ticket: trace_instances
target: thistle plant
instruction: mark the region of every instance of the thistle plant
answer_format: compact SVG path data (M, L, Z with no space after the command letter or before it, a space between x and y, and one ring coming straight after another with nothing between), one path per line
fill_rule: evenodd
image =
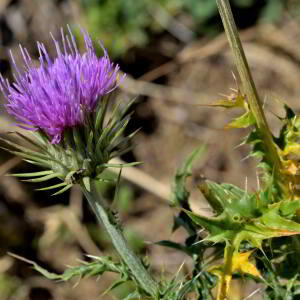
M294 246L287 244L291 251L299 254L299 241L297 236L300 232L300 225L298 215L300 206L299 197L299 118L288 106L284 105L286 113L285 117L277 117L283 122L279 137L274 137L269 128L264 112L262 104L257 92L239 37L233 18L228 0L216 0L218 7L241 81L241 86L236 89L234 95L216 102L211 106L224 107L230 109L238 107L244 109L244 113L228 124L226 128L252 128L242 144L249 144L253 147L249 155L259 159L258 167L261 169L259 189L252 193L227 183L221 184L205 179L200 183L199 187L214 212L214 216L208 217L192 212L189 208L187 200L188 194L184 187L184 180L189 174L189 168L195 153L186 161L184 172L179 172L175 178L174 199L174 204L181 206L183 211L179 216L177 223L182 224L187 228L192 228L191 234L195 233L195 228L204 228L207 232L206 238L201 239L202 248L211 247L216 248L218 244L223 250L223 263L212 264L205 269L218 277L217 300L223 300L228 299L232 276L237 273L249 275L273 287L275 292L266 294L266 299L295 299L292 290L296 288L299 269L296 273L295 277L285 285L281 283L279 278L272 282L267 282L251 257L254 252L264 255L261 259L269 273L268 279L277 277L272 269L272 257L266 254L266 245L270 245L272 239L293 236ZM192 222L186 219L184 213L190 217ZM281 285L277 292L275 285ZM272 249L281 253L281 249ZM203 297L199 299L207 299Z
M297 236L300 232L299 212L300 208L299 182L299 144L300 118L285 104L285 116L278 117L282 124L279 136L275 137L271 132L243 50L233 18L228 0L216 0L241 82L234 91L233 95L222 99L210 105L229 109L240 108L244 113L229 123L226 128L249 128L249 134L240 145L248 144L252 147L249 155L258 158L259 178L260 184L255 192L251 192L228 183L217 183L203 177L198 187L213 211L213 215L209 217L193 212L189 203L189 193L185 185L186 178L192 174L192 163L203 151L203 146L195 150L177 171L172 188L171 206L179 208L180 212L175 218L173 230L183 226L189 235L183 245L167 240L157 242L157 245L173 248L190 256L194 262L193 273L180 280L177 273L172 279L155 280L145 265L128 246L115 212L106 203L95 187L96 181L104 181L102 172L111 166L120 168L136 164L114 165L109 163L111 159L124 153L130 149L130 141L135 133L124 137L124 131L130 119L127 111L131 104L117 104L109 114L113 92L124 78L119 75L119 67L111 62L103 47L104 56L100 58L96 56L92 41L88 34L82 29L86 52L80 55L70 28L68 37L61 31L61 44L53 38L57 54L55 60L50 57L43 44L37 44L40 55L39 67L35 66L26 49L20 47L25 65L24 73L18 68L12 56L16 72L13 85L1 77L0 87L6 99L7 111L28 134L16 133L23 142L19 143L12 139L1 139L6 145L6 150L45 170L32 173L12 174L34 182L43 182L57 177L61 182L55 185L40 188L40 190L59 189L55 194L64 192L75 184L79 184L98 221L105 227L121 259L117 262L110 257L99 257L89 256L91 262L84 262L81 266L69 268L61 275L48 272L29 260L35 269L50 279L68 280L75 276L97 276L107 272L117 273L121 277L108 290L130 280L136 288L125 299L182 300L191 290L197 299L214 300L213 288L217 286L216 300L229 300L230 284L233 276L244 276L265 284L264 300L296 299L300 292L299 276L300 264L289 258L289 262L281 263L288 257L287 248L294 255L300 255L300 242ZM281 269L294 269L287 277ZM199 230L206 233L199 235Z
M102 179L102 174L105 169L111 166L120 168L127 165L112 165L108 162L113 158L121 155L130 149L130 141L135 132L124 138L123 134L131 115L126 113L132 102L125 105L121 103L117 103L109 116L108 107L111 103L112 93L122 81L123 76L119 76L119 66L112 63L103 47L104 54L102 58L97 57L90 36L82 29L86 50L84 54L80 54L70 28L67 37L61 29L62 46L53 36L53 40L58 57L52 59L42 43L37 43L39 54L39 67L35 66L27 50L20 46L25 66L24 73L19 69L11 55L13 64L15 68L14 83L10 83L1 76L0 88L7 101L6 106L8 113L16 119L17 125L27 130L28 134L16 133L29 147L20 144L11 139L0 138L7 146L6 150L32 164L45 168L47 170L30 173L11 174L20 177L30 178L26 181L37 182L43 182L57 177L61 182L51 186L43 187L39 190L59 189L54 195L64 192L75 184L80 184L87 199L97 218L105 227L116 249L143 291L154 298L158 295L158 285L149 274L141 261L127 245L115 215L96 191L95 182Z

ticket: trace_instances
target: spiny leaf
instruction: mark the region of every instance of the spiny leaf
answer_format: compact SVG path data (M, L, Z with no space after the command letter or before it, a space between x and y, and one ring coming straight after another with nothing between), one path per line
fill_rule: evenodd
M122 108L120 117L123 118L128 111L129 109L133 104L136 100L137 97L134 98L127 103L124 108Z
M28 159L23 159L23 161L30 163L30 164L42 167L45 167L45 164L40 162L38 162ZM49 164L48 167L51 167Z
M221 242L225 242L228 240L230 240L243 228L240 222L234 221L227 213L223 213L217 217L207 217L199 215L187 210L183 210L192 220L196 224L204 228L210 232L209 236L204 239L204 241Z
M124 149L121 149L117 151L112 152L109 157L109 159L113 159L113 158L121 156L130 151L133 149L134 149L134 145L130 145L132 146L124 147Z
M204 153L206 147L202 146L193 151L185 160L182 165L177 171L175 176L173 180L172 189L172 201L171 201L173 205L181 205L188 200L189 194L185 187L185 182L187 177L191 176L191 170L193 161L199 156Z
M3 147L0 147L2 149L14 155L19 156L28 160L31 161L35 162L42 166L52 167L51 162L50 163L49 158L47 160L43 159L41 159L32 155L29 155L25 153L18 151L11 150L7 148Z
M43 144L39 143L38 142L31 139L21 133L16 131L17 132L11 132L17 135L28 142L29 143L38 148L42 150L42 151L46 151L47 150L47 146L46 148Z
M135 290L135 291L126 296L123 300L132 300L141 299L142 295L137 291L139 290Z
M83 180L84 187L85 185L86 190L90 192L91 190L90 181L92 180L88 177L83 177L82 182Z
M94 149L93 141L94 135L92 130L91 130L88 137L87 146L88 151L91 156L93 155Z
M226 129L235 128L247 128L252 125L256 124L256 120L254 116L251 111L247 111L246 113L241 116L236 118L231 122L225 126Z
M14 254L9 252L8 254L13 257L17 259L25 262L32 265L34 269L40 273L47 278L52 280L56 280L61 279L61 275L60 275L53 273L49 272L45 269L41 267L36 263L35 262L18 255Z
M46 145L44 146L48 147L49 141L49 140L46 134L40 130L36 131L30 131L30 132L40 143Z
M63 193L69 189L73 186L73 184L69 184L64 187L64 188L53 194L51 195L53 196L58 195Z
M239 188L231 184L223 183L224 184L219 184L209 180L205 180L198 186L206 199L217 214L217 215L225 211L234 218L237 214L245 218L252 218L257 217L260 215L258 211L257 202L255 194L250 196L246 191Z
M237 91L228 97L227 95L225 99L221 99L213 103L208 105L209 106L221 107L226 108L234 108L241 107L241 108L245 107L245 95L241 94L240 91Z
M116 168L131 167L136 166L142 164L142 162L132 162L132 163L116 164L104 163L97 166L99 167L103 167L110 168L108 167Z
M111 139L110 143L114 143L117 138L123 133L127 126L130 120L130 116L129 116L121 122L120 123L120 128L115 128L113 129L117 131L114 133L114 137Z
M100 102L100 106L97 111L95 121L95 130L97 133L100 129L101 131L103 127L104 116L105 117L108 106L109 98L109 94L103 97L102 101L98 101Z
M8 145L22 152L22 153L34 156L38 158L45 159L49 159L49 157L48 156L32 150L30 149L13 142L6 139L0 137L0 140L7 144Z
M64 186L68 185L64 182L51 186L42 188L36 189L37 191L41 191L54 189Z
M107 151L110 152L115 150L119 150L118 151L125 147L125 148L128 147L130 141L133 137L140 129L137 130L131 134L125 137L120 137L115 140L113 141L115 142L110 142L110 143L107 147Z
M300 224L291 220L286 219L282 217L278 214L279 209L278 205L275 209L271 209L260 218L261 222L261 224L265 226L266 231L271 231L274 237L275 236L284 236L295 235L300 233Z
M42 182L55 178L61 178L62 176L62 174L60 173L53 173L39 178L29 179L23 180L21 181L28 182Z
M120 111L121 102L120 102L116 104L115 104L111 113L111 115L108 121L105 126L107 128L110 130L114 125L119 111Z
M90 276L101 275L105 272L110 272L119 273L122 278L127 278L127 281L131 279L125 274L131 274L126 266L119 262L114 262L111 257L99 257L88 255L93 261L91 262L82 262L82 265L73 267L69 267L65 270L63 274L50 273L45 269L39 266L37 263L15 254L9 253L12 256L16 258L32 265L34 269L40 273L47 278L53 280L60 280L67 281L77 276L82 277L86 277Z
M105 127L97 141L96 148L96 153L102 152L100 151L103 149L101 149L103 146L103 142L105 139L109 131L109 128L107 127Z
M36 177L46 175L52 174L55 173L51 170L47 170L47 171L36 172L28 173L21 173L7 174L7 176L24 177Z
M76 147L80 152L81 153L85 153L85 146L82 140L81 134L80 133L80 129L76 127L75 126L72 130L74 142Z

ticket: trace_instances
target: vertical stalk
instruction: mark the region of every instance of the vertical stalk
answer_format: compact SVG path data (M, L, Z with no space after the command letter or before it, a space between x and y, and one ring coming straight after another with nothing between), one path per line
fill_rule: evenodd
M280 160L276 148L273 142L272 136L270 131L263 111L261 102L258 95L247 61L245 55L233 17L230 5L228 0L216 0L220 16L221 16L224 28L234 57L234 61L236 66L243 85L243 89L246 95L252 112L256 120L257 126L262 134L262 138L269 156L267 158L274 167L275 174L279 176Z
M148 272L143 265L140 260L128 245L122 233L112 221L107 211L103 206L98 203L98 196L92 179L90 183L91 187L89 192L82 183L81 187L84 194L98 221L102 223L110 237L115 248L119 254L122 259L130 269L135 278L140 284L142 288L152 296L152 299L158 299L159 292L157 283L151 276Z
M222 275L221 274L218 290L217 296L217 300L227 300L228 293L229 287L232 277L232 261L235 248L234 246L228 243L225 248L224 257L224 267Z

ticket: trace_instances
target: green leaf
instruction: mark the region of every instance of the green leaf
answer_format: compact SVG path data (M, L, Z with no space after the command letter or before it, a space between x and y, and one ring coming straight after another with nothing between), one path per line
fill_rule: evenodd
M55 185L42 188L36 189L38 191L50 190L53 189L65 186L68 184L64 182L60 183Z
M85 153L85 146L82 140L83 139L81 135L80 128L76 127L73 127L72 131L73 135L74 142L76 147L79 151L81 153Z
M215 243L222 242L226 242L232 240L243 227L240 223L233 220L231 218L227 213L223 213L217 217L208 217L202 216L186 210L184 210L187 215L191 218L194 223L208 230L210 234L202 241L210 241Z
M113 128L111 129L113 138L110 141L110 143L114 143L118 137L120 137L126 128L130 120L130 115L129 115L126 117L121 121Z
M209 180L204 180L199 187L201 191L210 205L215 211L217 215L225 211L233 218L240 216L242 218L254 218L259 216L260 214L258 210L256 195L250 195L244 190L231 184L219 184Z
M83 177L82 181L83 181L84 186L86 189L86 190L90 192L91 190L91 185L90 187L91 182L90 184L91 179L88 177Z
M21 138L28 142L30 144L38 148L43 151L46 151L47 149L47 147L46 146L31 139L19 132L11 132L17 135Z
M93 145L94 147L93 138L94 138L93 131L91 130L88 137L87 146L88 151L91 156L93 156L94 149Z
M95 121L95 131L97 132L103 129L103 124L106 113L108 106L108 104L111 93L109 94L104 96L103 99L102 98L100 102L99 100L100 106L97 110Z
M6 139L0 137L0 141L2 141L6 144L19 151L25 154L27 154L35 157L38 158L45 160L49 159L49 156L46 155L30 149L13 142Z
M49 175L48 175L38 178L29 179L23 180L21 181L28 182L42 182L55 178L61 178L63 177L61 173L53 173Z
M109 168L109 167L116 168L131 167L136 166L142 164L142 162L132 162L132 163L116 164L104 163L96 166L98 167L102 167Z
M185 160L182 165L177 171L172 184L172 197L171 202L173 206L181 205L186 202L187 202L190 193L186 190L185 185L186 178L192 175L192 174L191 170L193 161L198 157L203 154L205 150L205 146L201 146L193 151Z
M69 189L73 186L73 184L69 184L64 187L64 188L53 194L51 195L53 196L58 195L63 193Z
M141 299L141 294L137 291L139 290L135 290L135 291L126 296L123 300L132 300Z
M236 118L231 122L225 126L226 129L233 128L246 128L252 125L255 125L256 123L255 117L253 115L251 111L249 111L247 112L241 116Z
M32 161L37 163L42 166L52 167L51 162L48 160L50 159L46 160L35 157L31 155L26 154L22 152L10 150L10 149L4 147L0 147L2 149L8 152L17 156L19 156L23 158L28 159Z
M47 171L36 172L28 173L21 173L7 174L6 176L24 177L36 177L45 175L49 175L55 173L51 170L47 170Z
M57 280L62 279L61 275L55 274L57 273L52 273L41 267L36 263L35 262L18 255L11 253L7 253L11 256L17 259L25 262L32 265L34 269L40 273L45 277L52 280Z

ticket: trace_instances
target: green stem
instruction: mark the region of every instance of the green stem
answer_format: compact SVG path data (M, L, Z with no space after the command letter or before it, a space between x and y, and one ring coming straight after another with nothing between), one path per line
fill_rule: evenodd
M82 183L81 186L83 192L98 221L102 223L110 237L115 248L123 260L127 265L143 289L153 297L153 299L158 299L159 292L157 283L151 276L148 272L143 265L140 260L128 245L122 233L116 226L112 221L107 211L103 206L99 204L99 196L96 191L93 180L92 182L91 180L90 189L92 191L88 191Z
M280 160L275 146L274 145L271 133L267 123L259 97L248 65L242 45L240 40L238 31L234 21L230 5L228 0L216 0L219 12L222 19L223 24L234 58L235 64L242 82L244 92L247 96L248 101L252 112L256 120L257 126L263 136L262 137L268 153L268 158L267 158L274 167L276 175L278 173L280 166Z
M220 279L217 297L217 300L226 300L228 295L229 286L231 281L232 275L232 261L235 248L232 244L227 244L225 248L224 257L224 266L223 273Z

